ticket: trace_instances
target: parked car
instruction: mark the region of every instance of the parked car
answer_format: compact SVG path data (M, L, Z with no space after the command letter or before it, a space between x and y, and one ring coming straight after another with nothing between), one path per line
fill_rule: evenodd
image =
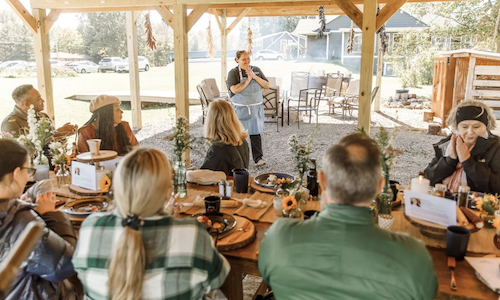
M139 70L149 71L150 67L150 65L149 61L146 57L142 56L138 56L138 66ZM117 65L117 71L118 73L123 72L129 72L129 62L128 58L125 58L121 64Z
M76 72L84 74L85 73L99 72L100 66L97 64L91 61L77 61L79 62L74 62L70 64L67 64L66 67L68 67L76 71Z
M15 67L23 67L28 63L25 61L18 60L16 61L7 61L1 64L0 65L0 71L6 68Z
M117 65L118 65L124 62L123 61L121 58L117 57L104 57L99 63L99 70L103 73L105 73L107 71L117 71Z
M273 50L261 50L256 53L255 53L254 57L258 59L259 60L269 59L273 59L282 60L283 58L283 54L275 51Z
M36 70L36 62L28 62L25 66L26 68L32 70Z

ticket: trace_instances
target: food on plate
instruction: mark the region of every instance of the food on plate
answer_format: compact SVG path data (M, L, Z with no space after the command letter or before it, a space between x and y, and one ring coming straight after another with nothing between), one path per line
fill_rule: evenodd
M72 207L70 208L74 211L79 212L96 212L100 210L101 209L97 206L92 204L89 204L89 205L78 207L76 209Z
M279 178L275 175L274 174L270 174L267 179L267 184L270 185L274 185L286 183L289 184L291 183L291 179L289 178Z
M212 221L206 216L198 216L197 219L198 221L204 225L205 225L206 228L208 228L212 227Z
M217 222L215 222L212 224L212 228L217 229L217 230L222 228L222 227L221 223Z

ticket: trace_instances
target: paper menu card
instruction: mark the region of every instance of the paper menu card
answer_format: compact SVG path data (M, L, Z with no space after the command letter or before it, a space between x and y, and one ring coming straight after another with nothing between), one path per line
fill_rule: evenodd
M99 183L103 176L107 174L107 170L101 169L103 170L96 170L96 166L88 164L75 161L73 161L71 165L71 176L72 184L83 188L96 191L100 190Z
M465 257L466 261L475 269L477 277L493 290L498 293L500 290L500 258L472 257Z
M423 193L414 192L410 190L405 190L405 214L408 216L413 217L434 223L445 226L457 225L456 212L456 201Z

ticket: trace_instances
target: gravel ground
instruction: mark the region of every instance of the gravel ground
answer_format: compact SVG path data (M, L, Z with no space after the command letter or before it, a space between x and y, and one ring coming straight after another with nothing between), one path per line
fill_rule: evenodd
M442 136L434 136L426 134L428 123L423 122L423 110L396 109L382 107L381 113L372 113L372 121L371 136L373 137L378 131L379 126L384 126L391 132L396 134L397 147L405 153L397 158L396 165L393 171L392 179L397 180L404 184L409 184L412 178L416 177L419 171L423 171L432 158L432 144L440 140ZM315 117L313 114L313 124L301 123L299 130L296 123L291 123L278 128L272 123L266 123L264 131L262 135L265 165L258 168L251 160L249 168L250 174L254 176L269 172L283 172L298 175L294 170L291 156L288 147L288 140L291 134L295 134L302 143L306 143L309 135L316 129ZM338 108L336 114L329 115L327 105L323 104L320 108L319 120L320 126L319 134L314 139L314 150L310 157L318 159L318 167L321 168L321 159L323 154L329 147L337 142L346 135L356 131L357 117L357 112L353 112L353 117L347 116L343 119ZM173 158L173 151L172 142L163 139L172 133L172 126L174 122L173 114L170 110L165 123L157 124L143 128L137 135L142 146L156 147L164 151L169 158ZM203 126L201 120L201 110L199 106L190 106L191 136L198 137L203 137ZM207 147L200 143L196 143L195 149L191 151L192 168L199 168L203 162Z

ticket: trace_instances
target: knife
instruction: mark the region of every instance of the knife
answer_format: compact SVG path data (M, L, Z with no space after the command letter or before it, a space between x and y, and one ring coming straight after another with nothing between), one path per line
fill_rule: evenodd
M455 277L454 270L455 272L456 262L454 257L448 257L448 266L451 272L451 280L450 287L452 291L456 291L457 289Z

